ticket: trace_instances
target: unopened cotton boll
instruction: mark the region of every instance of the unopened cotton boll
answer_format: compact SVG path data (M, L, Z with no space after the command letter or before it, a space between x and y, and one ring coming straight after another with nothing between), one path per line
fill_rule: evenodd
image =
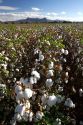
M52 107L52 106L56 104L57 100L57 97L54 95L51 96L50 95L47 101L48 106Z
M18 85L16 85L15 89L15 93L18 94L18 92L22 91L22 87Z
M33 76L37 78L38 79L40 79L40 75L37 71L33 70L31 74Z
M68 55L69 51L68 53L68 50L65 50L64 53L66 55Z
M46 82L46 87L51 87L53 84L53 82L51 78L49 79L47 79Z
M64 104L66 106L71 108L75 108L75 104L73 102L70 98L67 98Z
M53 72L55 71L51 70L48 70L47 75L49 77L53 76L54 75Z
M39 111L37 111L36 114L36 119L41 120L44 115L43 112Z
M33 93L33 91L31 89L27 88L24 90L24 98L27 99L31 98Z
M53 61L52 63L51 61L50 64L48 66L49 69L52 69L54 65Z

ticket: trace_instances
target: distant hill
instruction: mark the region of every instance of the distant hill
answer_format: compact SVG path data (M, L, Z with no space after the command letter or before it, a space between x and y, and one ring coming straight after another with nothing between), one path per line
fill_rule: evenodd
M55 23L61 22L65 23L69 23L71 21L60 20L58 19L54 20L50 20L46 18L25 18L27 19L22 19L14 21L7 21L3 23L46 23L50 22Z

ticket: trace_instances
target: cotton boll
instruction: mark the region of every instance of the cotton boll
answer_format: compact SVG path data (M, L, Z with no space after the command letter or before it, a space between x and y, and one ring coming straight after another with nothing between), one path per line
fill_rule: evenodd
M16 120L13 120L9 123L12 125L16 125Z
M49 79L47 79L46 82L46 87L51 87L53 84L53 82L51 78Z
M33 93L33 91L31 89L27 88L24 90L24 98L27 99L31 98Z
M37 111L36 114L36 119L41 120L44 115L43 112L39 111Z
M53 76L54 75L53 72L55 71L51 70L48 70L47 75L49 77Z
M47 100L47 95L45 93L41 98L42 103L45 104L46 104Z
M18 104L15 109L15 112L20 114L20 113L22 110L23 104Z
M30 111L28 110L26 111L25 111L23 116L22 117L24 121L28 121Z
M33 112L30 112L29 115L29 121L31 122L33 118Z
M68 77L68 72L67 73L66 71L65 76Z
M57 103L61 103L64 99L65 98L60 95L57 95Z
M30 77L30 83L32 84L37 83L37 78L35 77Z
M40 75L37 71L33 70L31 74L33 76L37 78L38 79L40 79Z
M75 104L73 102L70 98L67 98L64 104L66 106L71 108L75 108Z
M49 69L52 69L54 65L54 62L50 62L50 64L48 66Z
M22 117L23 116L25 111L25 106L22 104L18 104L15 110L15 112L19 113Z
M30 103L27 99L25 104L26 108L26 109L30 109Z
M63 87L59 86L58 85L58 90L59 92L63 92Z
M21 116L23 116L26 108L24 104L22 107L22 109L20 113Z
M15 93L18 94L18 92L22 91L22 87L18 85L16 85L15 89Z
M65 51L62 47L61 52L63 55Z
M26 87L28 87L30 83L29 82L28 78L26 78L22 80L23 85Z
M68 55L69 51L68 53L68 50L65 50L64 53L66 55Z
M56 124L59 125L61 125L61 119L57 118L56 120Z
M19 100L24 98L24 94L23 91L19 91L17 94L17 99L19 99Z
M80 97L83 96L83 89L80 88L79 91L79 95Z
M50 95L47 101L48 106L52 107L52 106L56 104L57 100L57 97L54 95L51 96Z
M80 121L80 125L83 125L83 121Z
M19 105L20 104L20 100L16 95L16 101Z
M19 122L20 120L21 122L22 118L20 114L18 113L17 112L14 116L14 119Z
M39 54L39 60L42 61L44 60L44 55Z

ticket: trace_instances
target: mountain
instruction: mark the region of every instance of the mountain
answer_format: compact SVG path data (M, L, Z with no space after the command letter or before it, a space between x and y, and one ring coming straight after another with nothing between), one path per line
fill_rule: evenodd
M70 21L60 20L58 19L54 20L50 20L46 18L25 18L27 19L23 19L14 21L7 21L3 23L48 23L49 22L54 23L63 22L64 23L65 22L66 23Z

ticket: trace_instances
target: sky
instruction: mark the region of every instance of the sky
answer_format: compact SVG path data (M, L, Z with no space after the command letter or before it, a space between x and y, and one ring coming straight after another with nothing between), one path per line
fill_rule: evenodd
M38 18L42 18L46 17L45 18L53 20L58 19L62 20L79 21L83 21L83 0L0 0L0 21L12 21L22 19L26 19L27 17Z

